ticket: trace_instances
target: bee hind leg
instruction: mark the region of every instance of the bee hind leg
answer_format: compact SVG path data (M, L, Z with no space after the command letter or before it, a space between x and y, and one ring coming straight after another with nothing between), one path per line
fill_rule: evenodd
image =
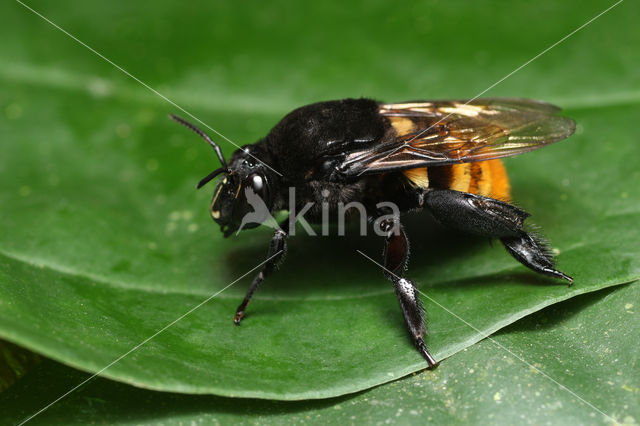
M386 219L377 224L381 230L386 233L384 256L384 276L393 283L407 327L418 350L427 361L430 368L435 367L437 362L427 349L424 339L427 333L424 318L424 309L417 289L412 281L403 277L407 264L409 252L409 242L401 225L397 219Z
M533 234L522 232L522 235L514 237L502 237L501 241L509 253L517 260L534 271L550 276L566 280L571 287L573 278L554 268L554 260L545 243Z
M425 197L425 203L436 219L445 225L458 230L490 238L499 238L507 250L515 259L536 272L557 278L566 279L571 286L573 279L569 276L555 269L553 257L543 240L523 228L524 221L530 214L510 204L491 198L473 194L451 190L430 190Z

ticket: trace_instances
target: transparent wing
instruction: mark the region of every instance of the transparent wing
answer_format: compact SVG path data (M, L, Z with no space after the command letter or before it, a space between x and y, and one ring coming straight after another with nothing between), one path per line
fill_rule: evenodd
M534 100L518 99L487 98L470 101L421 101L380 105L380 114L388 119L391 125L388 132L376 145L365 150L351 152L340 167L342 173L349 176L384 172L436 165L480 161L511 156L527 152L566 138L575 131L575 123L572 119L556 115L561 110L550 104Z

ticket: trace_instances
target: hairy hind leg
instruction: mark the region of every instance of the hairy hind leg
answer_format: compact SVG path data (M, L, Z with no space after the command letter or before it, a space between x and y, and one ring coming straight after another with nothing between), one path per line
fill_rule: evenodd
M469 233L492 238L499 238L507 250L515 259L536 272L557 278L566 279L571 286L573 279L569 276L555 269L553 257L542 240L533 234L523 229L524 220L528 217L528 213L510 204L497 200L479 195L451 190L431 190L425 196L425 206L429 208L437 220L450 227Z

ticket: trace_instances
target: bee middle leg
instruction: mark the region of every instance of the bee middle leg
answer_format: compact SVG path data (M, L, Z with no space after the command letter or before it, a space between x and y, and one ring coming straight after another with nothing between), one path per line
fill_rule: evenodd
M402 276L406 270L409 251L409 241L398 219L386 219L377 224L386 235L384 253L384 276L393 283L407 327L418 350L427 361L430 368L436 366L437 362L427 349L424 339L427 333L424 318L424 309L417 289L412 281Z
M436 219L445 225L461 231L491 238L499 238L507 250L515 259L536 272L557 278L566 279L571 286L573 278L555 269L554 259L547 249L545 243L534 234L523 230L523 222L530 214L510 204L491 198L459 191L434 189L428 192L425 197L425 205L432 213Z

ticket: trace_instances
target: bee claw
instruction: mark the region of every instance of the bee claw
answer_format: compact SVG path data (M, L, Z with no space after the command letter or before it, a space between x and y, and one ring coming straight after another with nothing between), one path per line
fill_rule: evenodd
M244 316L244 311L237 311L234 317L234 322L236 325L240 325L240 323Z
M573 283L573 279L572 277L567 275L560 271L550 268L546 268L543 272L547 273L549 275L553 276L553 277L566 280L568 283L568 287L571 287Z
M568 281L568 287L571 287L573 284L573 278L564 274L563 273L563 278Z
M429 365L428 369L433 369L438 366L438 363L428 350L424 341L422 338L417 338L416 341L416 345L418 349L421 354L426 360Z

